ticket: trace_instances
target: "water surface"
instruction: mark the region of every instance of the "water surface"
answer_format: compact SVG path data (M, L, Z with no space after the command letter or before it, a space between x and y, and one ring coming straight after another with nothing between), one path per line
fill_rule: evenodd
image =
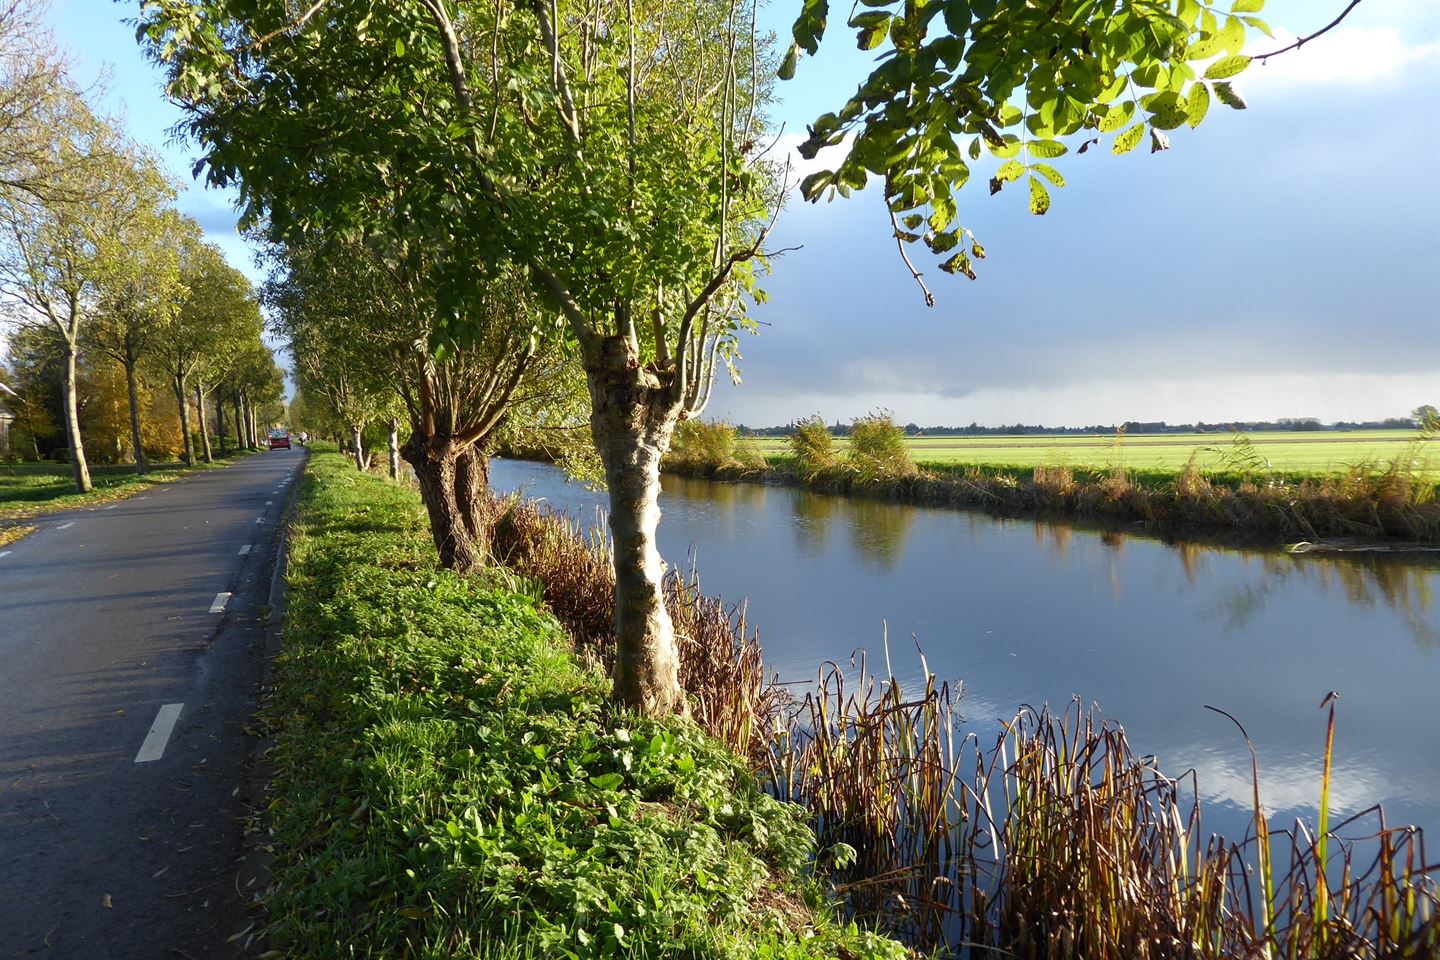
M1235 727L1203 706L1220 706L1244 722L1258 749L1266 806L1279 818L1315 818L1326 716L1316 708L1329 690L1340 692L1332 804L1346 814L1383 800L1390 823L1415 822L1440 836L1440 560L1389 556L1316 556L1165 543L1137 535L1084 529L1051 521L1000 519L972 512L839 497L790 488L666 477L660 547L670 564L683 564L693 550L706 592L748 602L750 624L759 627L767 665L785 680L809 681L826 659L844 662L858 649L880 658L887 630L896 677L915 684L922 675L912 636L940 678L963 681L966 726L990 743L997 719L1008 719L1020 703L1064 705L1077 695L1122 722L1137 752L1157 755L1167 773L1196 769L1207 826L1235 836L1243 830L1251 792L1249 755ZM570 482L554 466L496 460L490 478L497 492L523 491L583 520L593 520L605 497Z

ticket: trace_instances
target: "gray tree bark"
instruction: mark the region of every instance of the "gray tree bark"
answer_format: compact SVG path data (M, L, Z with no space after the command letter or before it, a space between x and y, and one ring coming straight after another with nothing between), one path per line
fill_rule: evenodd
M176 376L174 385L183 437L183 455L184 463L188 466L193 466L195 462L194 446L190 431L189 409L184 378Z
M228 448L225 417L225 407L222 389L217 386L215 408L216 428L219 444L219 454L223 457L228 456Z
M141 430L136 369L136 361L132 356L124 363L126 375L130 426L134 463L137 475L143 475L148 468L144 451Z
M586 364L592 403L591 432L605 469L610 501L609 518L616 579L615 608L617 647L614 675L614 697L620 703L652 717L686 712L688 706L679 679L679 656L672 623L663 599L664 562L655 543L659 520L660 466L682 409L666 383L653 371L644 368L623 337L606 338Z
M197 406L198 420L201 438L203 457L206 463L213 463L213 458L208 426L206 419L206 410L204 400L204 390L202 385L196 384L195 391Z
M398 481L400 468L400 458L398 432L399 426L398 419L391 417L389 433L389 473L392 480Z
M62 388L63 400L63 412L67 439L70 449L73 478L78 492L85 493L93 489L85 455L78 417L78 404L76 387L77 375L77 351L73 341L66 342L64 379Z
M350 426L351 442L351 454L357 469L363 472L366 467L366 462L363 447L362 425L353 423Z

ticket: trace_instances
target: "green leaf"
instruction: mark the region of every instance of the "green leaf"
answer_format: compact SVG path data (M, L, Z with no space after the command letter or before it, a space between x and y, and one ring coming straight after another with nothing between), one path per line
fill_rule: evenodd
M1194 83L1191 88L1186 103L1189 125L1193 128L1197 127L1204 118L1208 110L1210 102L1210 95L1207 85L1203 83Z
M795 75L798 60L799 44L792 41L788 51L777 72L778 78L782 80L791 80Z
M596 787L602 790L616 790L624 781L624 777L621 773L609 773L590 777L589 782Z
M1264 0L1234 0L1231 9L1231 13L1255 13L1261 11L1264 5Z
M1142 122L1131 127L1115 138L1112 147L1112 152L1118 155L1130 152L1137 146L1144 135L1145 126Z
M1258 17L1246 16L1241 18L1245 23L1269 37L1273 38L1274 35L1272 29L1266 21Z
M1229 82L1222 81L1214 84L1214 91L1216 98L1226 105L1237 110L1245 110L1248 105L1242 96L1232 86Z
M403 57L405 52L405 45L403 39L397 37L394 41L394 52L396 57Z
M1126 101L1112 107L1098 125L1099 130L1106 133L1115 131L1128 124L1135 111L1135 104L1131 101Z
M1064 187L1066 182L1063 176L1051 165L1042 162L1038 162L1031 165L1030 169L1034 172L1040 174L1053 185L1057 187Z
M1244 24L1237 16L1227 16L1224 25L1217 36L1226 50L1232 54L1239 54L1244 46L1245 37Z
M976 277L969 256L963 251L956 254L939 265L941 270L949 274L961 273L973 281Z
M1019 153L1021 144L1019 138L1012 134L1005 134L1002 145L998 146L990 143L990 152L995 156L1002 159L1016 156Z
M1220 58L1207 67L1204 74L1205 79L1214 80L1226 79L1242 72L1251 62L1251 57L1240 55L1231 55Z
M1041 216L1048 212L1050 205L1049 193L1038 178L1031 176L1029 180L1030 189L1029 208L1031 214Z
M970 142L968 149L969 156L972 161L976 161L980 159L982 147L981 142L981 138L975 137Z
M1025 169L1023 165L1017 160L1011 159L1000 165L995 174L995 178L1004 182L1008 182L1016 180L1023 174Z
M1068 148L1062 143L1055 140L1039 140L1028 143L1028 150L1031 155L1043 158L1054 158L1067 154Z

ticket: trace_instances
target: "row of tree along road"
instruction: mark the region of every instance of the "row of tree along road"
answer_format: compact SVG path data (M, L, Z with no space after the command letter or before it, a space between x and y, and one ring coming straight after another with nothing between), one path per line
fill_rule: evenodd
M169 454L168 444L142 421L158 408L148 400L152 384L172 394L179 427L178 453L189 463L212 457L210 426L212 415L223 446L230 431L242 445L255 445L260 407L280 399L282 377L263 341L260 308L248 280L203 239L199 225L173 208L177 190L155 157L122 134L117 122L100 115L68 77L63 58L50 46L40 25L39 7L16 1L0 12L0 55L6 68L0 92L0 289L9 326L5 386L17 427L13 452L37 456L48 433L63 432L63 455L70 461L79 493L92 487L82 426L87 406L98 406L111 371L123 376L128 409L128 435L107 446L105 457L127 456L141 473L147 468L146 450ZM57 432L51 411L57 398L60 427Z
M352 426L371 416L405 417L410 431L402 452L417 474L443 562L464 570L484 558L486 532L473 504L485 484L485 456L505 430L541 430L572 443L584 423L610 492L618 651L614 672L616 700L652 715L684 710L676 642L660 586L664 567L655 545L660 466L677 423L701 415L720 367L733 369L738 334L756 328L749 309L765 299L757 280L772 264L771 226L791 184L767 110L803 54L815 54L828 22L825 0L804 1L787 51L757 31L756 4L725 0L478 3L429 0L390 5L334 0L296 6L283 0L145 0L136 33L161 66L212 182L239 187L247 221L272 245L278 274L270 294L308 400L321 400ZM984 246L958 218L957 198L986 153L1000 160L990 193L1024 179L1029 212L1044 215L1062 178L1055 158L1107 142L1114 153L1169 147L1167 131L1200 124L1212 101L1244 108L1229 79L1250 64L1241 47L1269 27L1255 15L1264 0L1239 0L1228 14L1188 2L1102 4L1065 0L1048 11L984 0L920 4L868 2L848 23L861 48L885 54L853 96L812 124L802 155L849 142L849 153L799 184L806 199L848 194L880 178L900 253L928 297L913 257L933 258L942 271L973 276Z

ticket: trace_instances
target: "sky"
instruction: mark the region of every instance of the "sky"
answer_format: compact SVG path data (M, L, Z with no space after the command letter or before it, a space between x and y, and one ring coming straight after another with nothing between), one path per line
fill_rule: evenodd
M1327 422L1403 416L1422 403L1440 404L1440 9L1434 0L1364 0L1338 29L1237 78L1250 109L1240 112L1214 105L1198 131L1175 131L1170 152L1112 156L1107 149L1062 159L1066 180L1045 217L1029 216L1023 189L987 196L983 166L961 196L961 218L988 251L974 282L919 264L939 303L929 309L896 251L878 186L833 203L807 204L793 194L776 224L775 247L802 247L777 259L763 285L771 300L755 311L761 333L742 342L741 385L721 384L705 415L754 426L781 424L817 413L834 423L879 409L920 425L1040 423L1073 426L1161 420L1176 423L1315 417ZM192 182L193 149L168 134L180 114L162 98L159 76L139 55L128 24L134 5L100 0L51 0L50 20L80 83L99 82L132 135L155 148L185 185L178 206L199 221L236 267L259 279L250 253L234 230L233 197ZM869 66L836 16L818 58L802 61L796 80L777 85L780 147L791 149L817 114L839 108ZM1344 7L1342 0L1269 0L1264 13L1278 37L1254 46L1270 49L1321 27ZM785 37L799 0L770 0L761 23Z

